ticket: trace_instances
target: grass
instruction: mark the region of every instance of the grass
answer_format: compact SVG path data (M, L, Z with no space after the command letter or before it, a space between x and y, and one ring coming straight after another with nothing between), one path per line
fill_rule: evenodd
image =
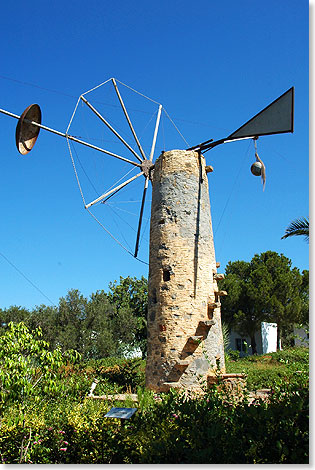
M248 356L234 360L227 355L226 360L226 373L244 373L247 377L247 388L250 390L256 390L262 388L273 388L281 381L288 380L300 371L303 372L308 372L309 362L309 349L304 347L290 348L272 353L261 355Z

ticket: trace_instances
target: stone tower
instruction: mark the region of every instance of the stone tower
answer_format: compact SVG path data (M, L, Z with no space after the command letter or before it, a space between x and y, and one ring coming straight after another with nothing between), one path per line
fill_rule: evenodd
M164 153L158 158L155 164L153 179L150 236L149 287L148 331L148 349L146 371L146 387L156 391L167 391L172 387L198 390L209 375L214 375L217 366L224 372L224 351L221 324L220 296L227 293L218 291L217 280L224 276L217 273L218 264L215 259L208 184L204 157L197 152L191 151L173 150Z

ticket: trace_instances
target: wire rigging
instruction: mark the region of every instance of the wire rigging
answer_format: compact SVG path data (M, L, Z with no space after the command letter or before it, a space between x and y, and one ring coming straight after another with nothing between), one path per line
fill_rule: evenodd
M109 203L106 205L113 207L115 207L116 210L126 213L133 216L138 216L138 214L133 212L128 211L125 209L123 209L117 206L117 203ZM149 218L145 217L146 221L148 219L149 221ZM136 201L139 203L141 203L141 201Z
M190 145L189 144L183 136L171 118L165 109L164 107L163 110L168 118L175 128L184 141L189 148Z
M33 287L44 297L50 302L53 307L57 307L56 306L52 300L45 294L43 293L41 289L34 284L23 272L2 253L0 251L0 254L5 261L9 264Z
M21 85L33 87L44 91L57 94L71 98L77 99L77 95L73 95L68 93L65 93L59 90L56 90L44 87L38 85L33 83L23 81L6 76L0 75L0 79L1 79L18 83ZM173 120L184 122L196 125L200 125L208 127L211 126L213 129L213 124L208 122L194 121L189 120L177 117L173 117ZM152 101L157 104L160 104L155 101L131 88L116 79L116 81L142 96ZM119 105L112 104L97 100L96 102L105 105L109 107L119 108ZM150 112L139 109L129 108L133 111L141 113L151 114ZM110 81L110 78L101 84L85 93L86 94L96 89ZM229 129L214 127L218 130L222 130L226 131Z
M94 215L88 208L87 210L94 219L105 231L112 239L118 243L121 247L122 248L134 258L134 254L129 250L116 238L107 230L104 226ZM149 263L145 262L146 261L139 259L141 258L136 258L138 261L144 264L149 265Z
M234 191L236 184L238 181L241 173L242 167L246 158L248 157L251 145L253 145L252 144L251 140L246 151L243 158L241 165L239 166L239 170L234 180L234 182L231 188L230 194L229 195L227 199L220 218L219 221L219 222L214 233L214 237L215 236L219 228L226 210L229 203L232 195Z
M73 148L77 159L79 163L81 168L85 175L95 192L98 197L100 195L100 191L97 190L95 186L91 180L84 167L79 157L74 144L73 143Z
M129 243L126 239L120 228L120 226L117 222L115 218L115 216L113 219L118 231L120 234L120 235L125 242L129 249L130 250L132 249ZM121 220L123 220L111 206L108 206L111 211ZM131 228L132 228L128 223L127 225Z

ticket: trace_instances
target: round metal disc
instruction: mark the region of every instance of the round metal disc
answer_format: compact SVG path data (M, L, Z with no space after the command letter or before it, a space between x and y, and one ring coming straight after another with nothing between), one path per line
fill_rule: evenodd
M40 127L33 125L28 121L32 121L41 124L41 111L39 105L33 104L27 107L20 117L16 129L16 145L18 150L22 155L26 155L34 146L40 130Z

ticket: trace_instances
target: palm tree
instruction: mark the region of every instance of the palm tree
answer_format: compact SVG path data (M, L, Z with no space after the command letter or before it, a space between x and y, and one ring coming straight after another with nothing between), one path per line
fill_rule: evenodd
M290 224L286 229L285 235L280 238L283 239L293 236L297 236L301 235L304 236L306 241L309 242L309 218L302 217L302 218L294 220Z

